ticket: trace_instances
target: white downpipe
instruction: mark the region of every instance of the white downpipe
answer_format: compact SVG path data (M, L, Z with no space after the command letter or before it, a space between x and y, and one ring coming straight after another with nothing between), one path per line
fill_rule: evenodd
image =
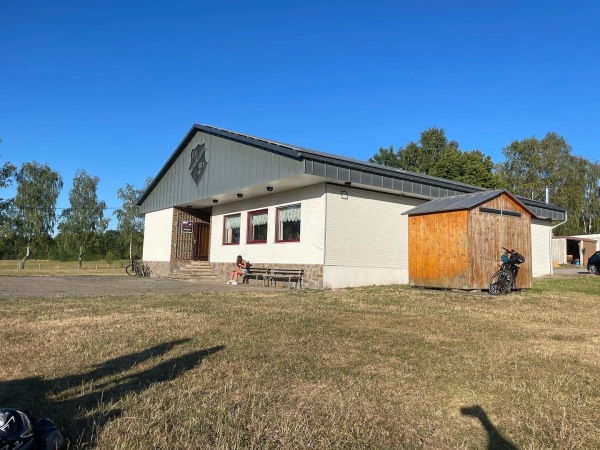
M567 222L568 218L568 213L569 212L565 211L565 220L556 225L552 226L551 229L549 246L550 252L550 275L553 275L553 263L552 259L553 255L553 234L554 236L553 230Z

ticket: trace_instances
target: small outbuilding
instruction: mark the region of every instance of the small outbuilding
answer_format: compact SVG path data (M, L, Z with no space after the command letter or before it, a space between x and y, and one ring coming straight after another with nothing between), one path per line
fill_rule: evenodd
M532 262L531 219L536 217L525 205L505 190L493 190L434 199L404 213L408 215L409 284L413 286L437 288L448 288L474 290L488 289L491 276L499 269L502 248L514 249L525 257L525 262L521 266L516 282L517 288L530 288L532 283Z
M588 258L593 255L596 251L600 250L600 234L591 234L589 235L555 236L552 240L552 247L553 261L557 267L558 264L572 264L586 266L588 262Z

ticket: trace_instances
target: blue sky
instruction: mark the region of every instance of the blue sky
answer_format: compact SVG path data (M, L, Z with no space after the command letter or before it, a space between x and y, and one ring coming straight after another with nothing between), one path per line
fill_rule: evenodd
M596 134L600 124L600 3L596 1L347 1L154 1L122 0L48 1L4 0L0 1L0 164L8 160L18 166L30 160L48 164L62 175L65 186L57 207L68 207L68 193L78 168L101 178L97 195L113 208L122 206L115 192L127 182L141 188L145 179L156 174L194 123L205 124L363 160L375 155L381 145L399 147L419 139L421 131L433 126L440 127L465 150L479 149L497 162L503 160L501 150L513 140L555 132L565 137L575 154L594 161L600 159ZM0 192L3 198L14 196L10 189Z

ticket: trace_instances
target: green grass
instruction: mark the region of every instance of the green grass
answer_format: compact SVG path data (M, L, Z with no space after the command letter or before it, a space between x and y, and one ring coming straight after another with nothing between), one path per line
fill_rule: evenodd
M600 448L600 351L600 277L591 276L537 281L531 291L503 296L391 286L330 291L231 291L172 296L164 295L54 299L3 299L0 381L0 402L51 417L59 424L73 449L198 449L400 448L467 449L500 448L501 437L522 449ZM476 416L484 411L497 434L490 437Z
M103 260L83 261L81 269L78 268L78 261L72 261L64 262L52 260L37 260L31 259L26 261L24 270L18 270L18 260L0 260L0 276L4 275L19 276L50 276L83 275L125 275L125 267L129 264L129 260L123 260L107 262Z

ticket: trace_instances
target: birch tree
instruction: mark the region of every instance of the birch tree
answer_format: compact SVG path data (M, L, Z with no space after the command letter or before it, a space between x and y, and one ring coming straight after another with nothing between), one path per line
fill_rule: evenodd
M42 164L35 162L24 163L16 174L17 190L14 201L15 211L16 234L23 238L26 243L25 255L19 264L19 269L23 269L27 260L30 256L32 247L40 251L53 233L56 222L56 205L58 197L63 187L63 182L59 173L53 170L46 164Z
M133 248L141 249L143 239L144 215L140 213L136 203L138 199L149 185L152 179L148 178L143 189L135 189L133 185L126 183L124 188L118 188L117 195L122 202L122 208L116 210L114 214L117 218L118 223L117 227L122 237L129 240L129 258L133 259Z
M58 227L69 249L78 251L78 268L81 268L83 256L87 248L101 237L108 225L108 219L103 216L106 208L106 203L97 199L97 187L100 180L95 176L91 176L84 170L80 168L75 175L72 188L69 193L70 208L65 209L60 216L61 220Z

